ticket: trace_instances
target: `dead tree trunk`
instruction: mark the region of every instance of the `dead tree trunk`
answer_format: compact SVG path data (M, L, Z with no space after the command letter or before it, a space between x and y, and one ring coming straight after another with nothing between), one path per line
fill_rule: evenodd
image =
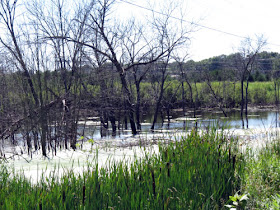
M165 63L162 68L161 71L161 76L160 89L159 96L158 96L156 104L155 109L153 120L152 127L151 125L151 130L154 130L155 124L157 121L158 113L160 110L160 108L164 92L165 89L164 86L167 76L166 73L167 67L167 63Z

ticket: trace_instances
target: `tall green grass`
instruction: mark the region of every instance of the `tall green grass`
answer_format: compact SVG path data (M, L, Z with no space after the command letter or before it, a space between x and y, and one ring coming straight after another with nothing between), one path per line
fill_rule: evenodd
M242 180L241 189L244 193L248 193L250 198L248 201L247 207L253 209L280 209L280 143L279 139L272 141L259 151L253 151L247 152L246 157L245 167L243 173L239 174L242 176L241 179Z
M245 195L249 198L246 204L246 209L280 209L280 145L279 140L272 141L259 151L246 150L241 153L234 142L238 140L231 139L221 133L214 130L210 130L198 134L194 129L187 137L183 137L169 144L159 144L159 154L151 154L147 152L145 156L134 161L117 163L112 161L100 168L96 162L89 163L81 174L74 173L73 168L65 169L63 176L58 176L57 170L47 177L42 172L42 179L37 183L33 184L21 174L16 174L2 164L0 168L0 209L225 209L226 204L233 204L229 196L238 195Z
M147 153L145 158L137 159L131 163L122 162L118 163L112 162L98 170L98 165L95 163L89 164L86 170L80 175L76 175L70 168L61 178L56 177L56 173L48 177L43 176L42 181L34 185L22 175L11 176L10 172L3 166L1 167L0 178L1 183L0 194L0 209L218 209L223 207L229 195L232 195L236 190L240 188L240 181L236 178L236 174L242 169L242 156L238 155L235 147L230 139L213 130L200 134L194 131L187 137L183 137L168 145L163 144L159 145L160 151L158 155L152 155Z

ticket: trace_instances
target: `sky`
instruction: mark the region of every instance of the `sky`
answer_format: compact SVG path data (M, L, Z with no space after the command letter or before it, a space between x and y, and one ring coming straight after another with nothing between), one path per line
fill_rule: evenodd
M267 51L280 52L280 11L280 0L205 0L180 0L183 4L182 7L185 13L184 20L194 22L198 25L195 30L191 35L191 44L189 48L189 58L197 61L224 54L226 55L237 52L243 37L250 37L255 39L257 35L264 35L268 43L263 50ZM143 9L126 3L122 3L123 5L120 11L121 15L128 15L132 14L136 16L149 12ZM126 0L141 6L147 7L147 2L144 0ZM153 0L165 4L167 0Z

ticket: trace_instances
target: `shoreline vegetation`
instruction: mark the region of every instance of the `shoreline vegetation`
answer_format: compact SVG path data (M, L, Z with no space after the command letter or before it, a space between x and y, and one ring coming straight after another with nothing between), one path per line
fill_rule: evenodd
M214 129L210 129L203 132L193 131L187 135L167 144L158 143L159 153L150 154L147 149L147 154L140 158L130 161L109 162L105 166L99 167L97 162L91 161L80 174L75 173L73 167L63 169L63 176L57 176L58 168L47 176L42 173L41 181L34 184L22 174L17 174L2 163L0 173L1 184L0 197L0 209L7 209L228 209L227 206L251 209L279 209L280 201L279 197L280 191L279 181L280 177L280 144L279 139L274 140L256 152L249 148L242 152L238 146L238 139L234 139Z

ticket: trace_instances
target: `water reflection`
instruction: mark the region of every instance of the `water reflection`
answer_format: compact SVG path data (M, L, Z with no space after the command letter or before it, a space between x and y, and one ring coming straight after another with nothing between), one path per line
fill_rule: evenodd
M5 151L11 154L11 158L9 164L9 168L14 168L16 172L22 171L27 178L31 178L31 181L38 182L42 173L46 175L53 173L56 169L72 167L73 171L77 173L81 173L87 165L88 161L92 163L98 163L98 167L105 166L111 161L118 161L122 160L127 162L132 161L136 158L142 158L149 149L150 154L155 154L159 151L157 145L159 141L165 140L168 142L187 134L184 131L192 129L196 124L202 128L208 127L214 125L221 127L222 125L232 129L231 135L241 137L238 143L241 149L246 149L246 147L255 148L259 148L263 146L272 139L278 138L280 130L271 128L279 126L279 113L272 111L267 111L251 112L248 118L248 125L249 129L245 130L242 129L242 123L239 111L233 111L228 113L229 117L225 118L221 112L209 112L201 111L197 113L196 118L193 118L192 112L185 113L176 111L173 111L169 120L165 119L161 122L156 124L154 132L150 130L152 119L152 115L145 115L143 119L141 135L133 137L130 130L126 130L124 125L120 124L121 129L117 129L115 136L112 136L112 129L107 129L103 128L97 118L89 118L79 122L78 132L84 137L82 142L78 140L79 150L58 150L56 154L48 153L48 158L43 157L39 150L32 152L33 158L26 154L19 152L25 147L23 140L15 147L7 147ZM63 170L56 171L58 177L62 174ZM21 154L15 157L14 154ZM173 134L169 136L168 132Z
M237 110L233 110L235 111L227 112L228 116L226 119L221 111L197 111L196 118L193 118L193 113L191 112L184 113L181 111L173 111L169 119L168 120L167 116L162 119L159 119L155 126L153 133L172 132L190 130L196 125L201 128L205 128L213 126L223 127L233 129L242 129L242 121L240 117L240 112ZM120 121L120 128L114 133L112 133L112 129L105 129L98 123L98 119L94 118L83 122L86 123L79 127L79 133L82 133L88 137L96 140L109 139L122 139L126 137L131 137L131 131L124 128L123 124ZM279 127L279 114L275 111L256 111L249 113L246 126L250 129L260 128L265 129L276 127ZM149 134L153 132L150 130L152 123L152 115L150 114L141 116L143 117L141 127L142 129L140 133L145 133Z

